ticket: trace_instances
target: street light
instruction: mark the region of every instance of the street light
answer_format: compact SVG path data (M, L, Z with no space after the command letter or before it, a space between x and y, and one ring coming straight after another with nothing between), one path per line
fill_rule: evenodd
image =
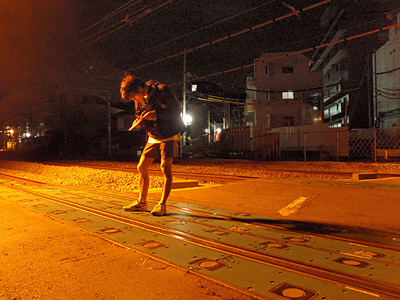
M183 119L185 125L190 125L192 122L192 117L189 115L185 115L184 114Z

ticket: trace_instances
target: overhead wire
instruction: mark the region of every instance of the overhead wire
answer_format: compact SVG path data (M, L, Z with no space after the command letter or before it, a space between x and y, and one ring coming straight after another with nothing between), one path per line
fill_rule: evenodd
M181 39L197 33L206 29L210 28L227 21L238 17L245 14L261 8L262 7L270 4L277 1L278 0L273 0L271 1L270 1L242 12L228 17L226 18L200 28L167 41L147 49L141 52L137 53L129 58L135 57L139 56L144 53L161 47L173 42L177 41Z
M83 43L87 40L94 38L97 36L99 36L104 32L106 32L112 28L120 24L124 24L124 26L129 25L130 25L135 21L136 21L145 15L151 13L155 12L153 11L155 10L151 9L151 5L146 5L139 10L132 13L128 15L123 19L114 24L113 24L106 28L104 28L97 32L92 34L78 42L78 45ZM105 37L110 34L107 34L101 37L101 39ZM116 30L112 30L111 33L115 32ZM96 41L99 39L97 38L94 40ZM118 28L117 30L118 30L123 27ZM166 3L171 2L170 0Z
M273 19L260 24L255 25L248 28L242 29L241 31L230 34L209 42L203 44L199 46L193 47L170 55L151 62L148 62L134 68L128 69L126 71L130 72L141 68L156 64L175 57L195 51L224 41L244 34L277 22L286 19L290 17L295 16L299 13L304 12L331 2L333 0L325 0L309 6L292 12Z
M363 37L390 29L400 25L400 23L391 25L375 29L348 37L344 37L338 40L331 42L311 47L298 51L288 53L266 60L260 60L256 62L245 65L240 66L230 69L194 78L190 81L196 81L225 74L244 69L256 66L257 65L266 63L278 60L292 56L312 51L320 48L324 48L332 45L339 44L344 42L349 41ZM177 84L181 84L184 82L182 81L170 84L172 86Z
M188 50L186 51L182 51L159 59L152 62L147 63L134 68L132 68L122 71L121 73L133 71L137 69L152 65L177 57L182 54L183 54L188 51L194 51L192 50ZM322 36L324 35L316 35L311 38L299 40L288 44L277 46L273 48L268 49L268 51L272 51L278 49L282 49L282 47L288 47L299 43L303 43L310 40L313 40L318 37ZM295 11L291 14L283 16L279 18L275 18L274 20L278 19L282 19L290 15L296 14L300 11L303 11L308 10L326 3L324 0L323 2L317 3L301 10ZM349 29L353 29L359 27L359 26L363 26L377 22L382 21L381 17L380 19L373 20L368 22L364 22L361 24L349 27ZM199 49L203 47L201 46L197 47L192 48L198 50ZM147 49L146 52L147 51L156 47L161 46L159 45L152 48ZM213 43L215 44L216 42L209 42L210 46ZM262 24L266 24L270 22L269 20L268 22ZM218 42L223 40L217 40ZM202 30L203 28L198 29Z
M274 52L274 50L276 50L289 47L299 43L308 42L309 40L313 40L318 36L314 36L314 37L306 39L299 40L288 44L282 45L267 49L263 52L267 53L268 52ZM378 19L377 19L361 24L363 25L371 25L374 23L381 22L382 18ZM391 40L386 43L385 45L391 45L396 44L400 42L400 39L394 39L396 40ZM374 43L370 43L357 46L355 47L364 47L368 45L379 45L382 43L380 42L376 42ZM348 29L354 29L362 25L359 24L354 26L348 27ZM229 84L230 87L238 89L248 89L241 87L237 87L230 85ZM338 84L327 85L326 87L337 85ZM219 83L219 84L228 86L229 85L225 84ZM319 38L320 37L325 35L319 35ZM283 52L285 51L280 51Z
M126 3L117 9L96 22L88 27L82 30L81 33L83 33L94 27L104 21L105 21L110 18L134 5L135 5L143 1L144 0L138 0L134 3L132 4L128 4L130 3L135 1L136 0L131 0L127 3Z
M71 52L63 56L63 58L64 58L68 57L85 48L104 38L117 31L127 26L132 24L135 21L137 21L156 12L167 5L173 2L175 0L167 0L158 6L153 9L148 9L141 12L131 20L128 19L133 15L133 13L129 15L128 15L123 19L116 23L110 26L106 29L104 30L110 29L115 26L120 25L120 26L109 31L100 36L95 37L92 41L90 41L87 43L78 47L78 48ZM90 36L93 37L99 34L97 33Z
M240 105L246 105L246 103L244 102L240 102L231 100L227 100L215 98L211 97L213 96L205 97L201 96L197 96L196 98L197 100L210 102L217 103L226 103Z
M400 70L400 67L396 67L398 68L394 68L394 69L383 72L376 72L373 74L380 75L387 74Z

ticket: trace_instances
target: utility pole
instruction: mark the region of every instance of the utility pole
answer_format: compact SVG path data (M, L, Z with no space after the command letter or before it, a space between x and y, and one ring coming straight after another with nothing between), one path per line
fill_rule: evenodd
M183 70L183 101L182 106L183 104L182 111L182 117L185 118L186 116L186 82L187 78L186 63L186 53L184 53ZM186 145L186 133L183 133L183 138L182 136L183 144L184 145Z
M186 114L186 53L184 53L183 66L183 91L182 110L182 118L183 120ZM183 155L183 148L186 144L186 133L183 133L180 142L180 156L182 159Z
M112 154L111 151L112 142L111 135L111 77L110 75L109 80L108 95L107 104L107 108L108 120L107 129L108 147L108 156L110 159Z

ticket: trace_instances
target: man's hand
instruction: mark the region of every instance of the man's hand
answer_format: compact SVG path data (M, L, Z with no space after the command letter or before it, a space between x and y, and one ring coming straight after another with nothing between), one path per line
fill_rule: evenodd
M147 111L142 113L140 117L142 119L153 121L156 119L156 113L153 109L153 111Z
M132 131L134 128L141 127L140 124L142 120L143 119L138 118L134 120L130 128L129 127L129 131Z
M132 125L129 129L129 131L132 131L134 128L141 127L141 124L140 124L143 120L147 120L154 121L156 118L156 113L153 109L153 111L146 111L142 112L142 114L137 118L133 121Z

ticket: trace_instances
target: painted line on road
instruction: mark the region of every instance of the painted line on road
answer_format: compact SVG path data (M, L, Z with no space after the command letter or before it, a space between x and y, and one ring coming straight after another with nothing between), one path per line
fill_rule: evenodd
M295 200L291 203L278 211L280 215L285 216L289 216L289 215L297 212L304 204L308 197L299 197L299 198Z

